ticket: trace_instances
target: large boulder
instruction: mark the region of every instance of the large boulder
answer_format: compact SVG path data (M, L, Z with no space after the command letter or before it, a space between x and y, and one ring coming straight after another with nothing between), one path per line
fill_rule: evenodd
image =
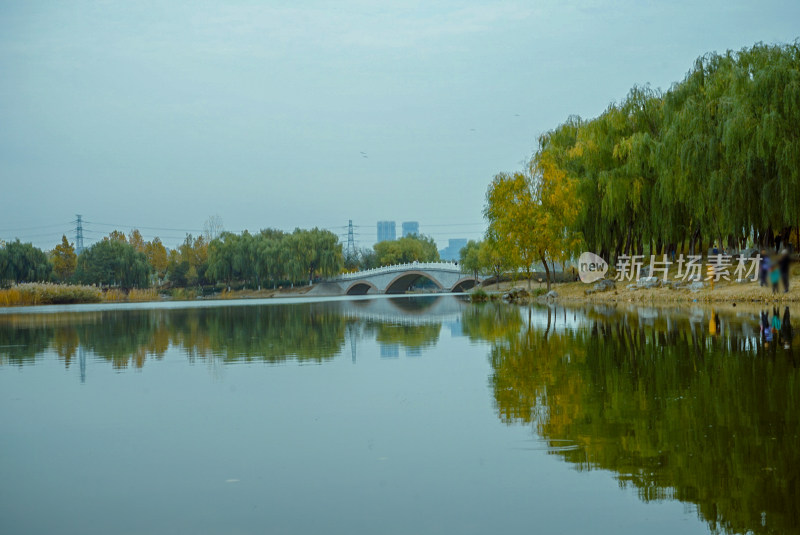
M641 277L637 282L637 286L640 288L651 288L655 287L659 285L659 279L656 277L649 276L645 277Z
M607 291L615 288L615 281L611 279L604 279L599 281L593 285L593 290L600 292Z
M693 292L697 292L705 288L706 287L706 283L701 281L696 281L689 284L688 289Z

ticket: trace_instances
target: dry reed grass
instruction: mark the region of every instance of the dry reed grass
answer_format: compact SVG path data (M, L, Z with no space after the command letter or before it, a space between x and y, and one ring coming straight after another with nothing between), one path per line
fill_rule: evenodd
M23 306L57 304L95 303L102 301L102 292L97 287L76 285L65 285L46 283L23 283L15 285L8 289L0 290L0 306Z

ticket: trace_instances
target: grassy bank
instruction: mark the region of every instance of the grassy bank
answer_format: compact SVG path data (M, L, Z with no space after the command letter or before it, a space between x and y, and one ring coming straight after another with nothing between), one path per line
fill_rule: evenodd
M117 288L103 289L91 286L43 283L25 283L15 285L7 289L0 289L0 307L27 306L59 304L104 303L147 302L166 300L194 300L199 298L210 299L251 299L296 296L306 293L310 287L303 287L272 290L223 290L212 295L204 296L195 288L178 288L162 291L153 288L147 289L134 289L126 291Z
M715 282L713 289L707 282L703 289L695 291L687 289L674 289L666 287L642 288L628 288L631 282L617 283L613 289L587 294L587 290L591 290L593 285L579 282L561 283L553 283L552 288L558 295L556 300L564 302L615 303L650 303L659 304L702 303L787 303L800 303L800 266L794 266L790 280L790 291L784 294L782 283L777 293L773 293L771 288L760 286L758 282L746 282L742 283L723 281ZM482 288L487 293L498 292L507 293L513 288L528 288L528 281L518 281L514 283L504 283L500 286L494 285ZM533 281L532 287L535 291L547 286Z

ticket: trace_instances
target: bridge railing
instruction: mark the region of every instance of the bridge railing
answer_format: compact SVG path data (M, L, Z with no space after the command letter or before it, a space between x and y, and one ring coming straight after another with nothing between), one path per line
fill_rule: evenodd
M380 267L362 271L342 274L331 279L331 281L340 281L355 280L378 274L388 273L413 270L431 270L446 271L456 273L461 272L460 266L453 262L414 262Z

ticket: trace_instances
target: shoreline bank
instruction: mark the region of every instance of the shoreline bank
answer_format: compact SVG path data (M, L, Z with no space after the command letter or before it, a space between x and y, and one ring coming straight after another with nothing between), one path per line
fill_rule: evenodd
M669 287L634 287L628 283L618 283L606 290L595 290L595 285L578 282L552 283L551 290L557 295L549 297L546 295L522 297L528 301L570 303L625 304L694 305L698 304L719 305L727 304L732 306L748 304L757 306L788 305L800 305L800 275L794 275L790 278L789 291L784 293L782 285L775 294L771 288L760 286L758 282L748 282L740 283L723 281L716 283L713 288L707 283L700 289L692 290L684 288L677 289ZM540 293L547 286L534 281L529 291L527 281L519 281L514 284L491 285L482 289L488 293L505 295L514 290L525 290L525 292Z

